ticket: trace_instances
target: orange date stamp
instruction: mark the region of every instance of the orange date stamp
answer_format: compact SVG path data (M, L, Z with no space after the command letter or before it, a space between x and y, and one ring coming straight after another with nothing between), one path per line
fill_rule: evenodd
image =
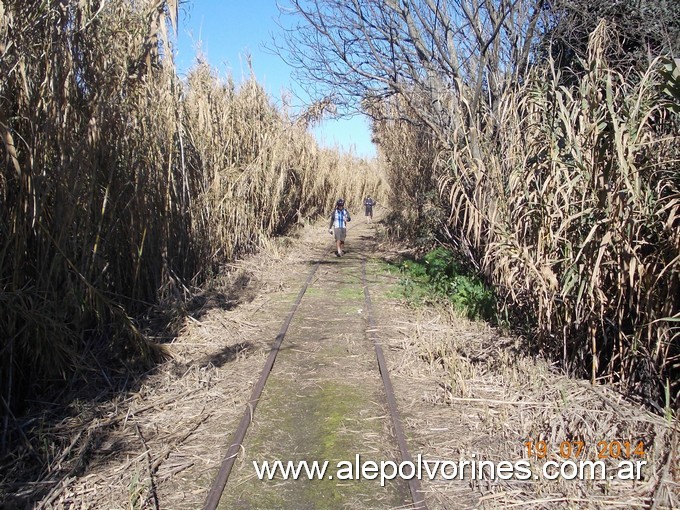
M582 441L577 440L569 441L563 441L551 448L547 442L542 440L534 441L529 440L523 443L528 458L544 459L554 454L566 459L578 458L586 455L590 450L589 445ZM594 445L595 457L600 460L611 459L625 459L640 458L646 456L644 441L612 440L610 441L599 441Z

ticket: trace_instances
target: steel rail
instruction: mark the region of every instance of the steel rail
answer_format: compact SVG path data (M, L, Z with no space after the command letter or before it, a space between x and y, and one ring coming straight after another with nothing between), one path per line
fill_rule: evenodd
M260 376L252 391L245 410L238 427L231 439L230 445L203 506L203 510L215 510L218 506L233 466L240 451L248 429L253 420L256 408L274 364L282 343L298 307L321 263L319 260L310 271L276 337ZM392 385L381 345L378 338L366 276L366 258L362 256L362 284L364 292L367 326L366 332L368 337L373 343L398 446L403 461L413 463L412 458L409 453ZM414 510L427 510L419 481L413 476L408 481L409 490L412 498Z
M247 403L245 411L237 429L232 437L230 445L221 465L216 478L212 485L204 504L203 510L215 510L218 506L231 471L240 450L248 428L253 419L256 408L264 388L290 324L306 291L321 263L320 261L314 265L289 312L275 340L257 383L253 388L250 398Z
M240 450L248 428L253 419L254 413L264 388L290 324L299 305L320 264L318 261L310 272L278 334L272 347L259 379L253 389L244 414L237 429L232 438L231 443L215 480L203 506L203 510L213 510L217 508L232 468Z
M413 466L413 461L408 449L394 392L382 347L376 332L376 326L373 314L372 304L368 288L366 273L366 258L362 258L362 280L364 291L366 315L368 327L366 331L367 335L373 343L379 368L385 391L389 410L394 427L394 431L403 462L408 462ZM424 494L421 488L419 481L412 472L408 484L412 499L414 510L427 510L424 498Z

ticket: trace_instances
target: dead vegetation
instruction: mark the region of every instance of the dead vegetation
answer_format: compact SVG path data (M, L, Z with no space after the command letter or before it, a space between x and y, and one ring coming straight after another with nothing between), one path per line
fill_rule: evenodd
M275 105L253 76L238 86L199 60L184 81L178 77L172 59L172 31L176 29L179 2L172 0L117 1L78 0L34 2L3 0L0 4L0 129L3 165L0 175L0 381L1 451L5 451L23 443L35 457L52 455L50 442L29 448L30 426L20 418L33 407L71 398L71 390L85 380L103 382L90 396L98 401L105 391L119 391L169 354L157 341L172 340L175 330L199 288L239 255L262 248L270 236L279 235L317 215L327 213L339 195L356 202L366 193L381 195L381 179L369 162L320 148L294 115Z
M110 374L109 387L102 379L102 372L91 372L89 378L78 381L80 387L71 389L76 398L65 408L39 409L25 417L25 438L2 459L0 493L4 508L84 509L174 508L200 508L227 447L228 437L237 425L253 384L267 356L270 342L276 335L289 304L283 297L287 290L297 291L297 276L305 274L306 260L300 258L300 248L315 253L304 236L295 242L297 249L293 251L291 237L267 241L259 254L233 263L230 269L213 280L178 320L178 335L165 345L170 358L132 381L124 381L130 373ZM47 455L38 448L49 448Z
M274 339L291 301L283 296L295 294L312 258L317 260L328 237L324 228L303 229L298 240L270 241L260 254L244 259L213 283L211 293L228 297L227 302L239 301L237 306L223 306L224 300L205 299L182 322L181 334L168 346L173 358L155 368L139 385L113 400L85 399L72 404L70 416L51 426L48 420L40 430L29 428L31 436L54 446L48 469L33 471L32 483L25 483L33 463L28 449L2 463L4 500L18 508L32 500L36 508L66 509L81 508L199 508L226 449L227 436L235 429L246 400L268 352L268 340ZM598 441L644 440L647 464L642 483L580 483L576 481L498 482L442 481L424 482L429 509L480 506L484 508L609 508L637 506L663 508L678 506L677 426L626 401L618 393L561 375L544 360L525 354L520 339L503 335L486 325L461 319L447 309L414 309L389 297L396 280L369 265L371 294L376 316L378 336L383 344L412 454L431 460L479 459L500 461L526 458L525 441L544 441L554 450L561 441L581 440L588 444L589 459ZM250 282L243 294L244 274ZM559 459L553 450L550 458ZM15 476L15 485L7 484Z
M680 403L680 195L678 139L680 92L677 28L678 2L660 2L651 11L633 2L606 2L588 14L571 2L447 0L366 1L351 7L332 0L292 0L301 22L289 35L289 48L305 80L337 89L340 100L366 112L374 119L374 135L385 158L395 209L396 233L428 247L445 242L496 289L501 314L521 331L533 348L559 361L571 373L598 383L617 383L658 413L671 415Z
M626 76L609 65L605 56L614 53L618 34L604 23L593 34L582 66L589 70L575 87L564 86L561 72L552 61L528 74L523 86L504 96L485 114L494 119L477 133L478 153L460 142L442 150L420 142L428 133L403 122L384 121L376 124L383 147L388 147L391 185L398 202L410 204L398 211L394 221L404 226L399 233L431 244L436 236L453 246L469 265L495 286L500 313L521 329L534 348L561 362L570 372L598 383L618 383L660 414L671 415L678 404L678 313L680 245L677 157L677 120L667 88L678 75L677 64L658 57L642 75L631 69ZM397 100L381 107L385 118L408 107ZM413 175L404 165L404 157L425 170Z
M394 286L398 280L392 273L381 272L385 260L393 263L404 258L404 250L383 238L374 251L375 278L369 279L378 323L378 336L383 343L413 456L419 454L429 461L485 460L493 462L530 460L532 473L539 474L538 480L482 480L423 480L429 509L470 508L579 508L594 509L617 508L677 508L680 503L680 431L678 419L646 410L612 385L593 385L582 379L565 374L558 363L532 351L523 339L485 323L467 320L452 304L420 306L394 297ZM608 476L615 472L621 460L644 461L642 480L596 479L546 479L539 473L547 461L568 461L604 461ZM545 456L536 455L537 444L543 442ZM576 448L581 442L584 449L577 455ZM531 443L533 454L529 454L527 442ZM624 445L619 455L618 444Z
M178 1L49 1L40 3L0 1L0 125L5 159L0 178L0 369L4 495L9 504L38 501L41 507L122 501L121 507L157 505L157 485L183 473L196 482L218 453L205 454L201 440L179 457L173 455L207 421L224 419L230 408L208 416L193 405L208 409L224 399L238 407L242 388L229 385L222 366L242 366L244 381L257 364L258 347L248 338L262 325L243 318L224 323L213 314L252 305L230 286L202 287L239 255L259 248L277 257L271 238L327 209L339 194L355 200L369 192L381 202L385 184L370 165L317 148L303 127L319 113L313 108L298 122L273 105L254 78L238 87L199 61L184 83L175 75L167 33L176 22ZM524 342L546 360L529 358L517 341L470 332L444 314L436 322L430 315L397 346L399 371L423 382L403 387L412 404L414 432L436 457L466 456L481 444L488 459L520 458L524 441L543 438L551 446L576 437L588 442L643 438L650 460L646 480L637 486L558 482L485 486L478 501L489 506L677 506L677 435L670 424L678 404L679 318L678 63L666 55L654 55L643 69L623 70L609 62L622 37L604 22L591 34L578 83L563 79L564 70L548 57L536 67L486 57L505 54L499 30L479 31L466 41L466 73L436 67L450 56L433 54L449 46L427 22L452 22L444 10L429 13L426 2L410 2L424 10L418 24L427 43L405 53L421 88L391 90L375 108L385 114L375 133L388 158L392 195L405 212L402 234L427 232L420 240L446 239L496 287L502 308L525 330ZM630 390L658 415L637 410L606 386L592 386L553 373L547 364L559 360L567 373ZM276 266L280 273L267 282L253 271L232 274L241 291L257 279L270 295L252 306L271 306L271 294L286 287L287 266ZM397 37L413 19L407 10L385 13L391 41L419 41ZM205 328L177 352L148 340L172 341L178 328ZM485 3L483 22L502 23L509 2ZM450 437L439 429L453 419L470 435ZM512 2L532 24L540 12L527 2ZM430 489L445 509L452 488L433 484ZM230 340L216 351L207 344L227 331ZM160 311L152 328L141 315L154 306ZM200 500L198 484L186 492L191 502ZM59 400L68 401L67 412L54 410ZM149 367L171 355L157 372Z
M497 462L530 459L532 473L539 473L543 464L549 460L561 462L560 445L584 442L582 455L566 457L571 460L597 460L599 442L644 442L645 456L630 458L645 461L643 481L539 479L526 481L510 480L443 480L422 481L430 509L446 509L456 507L505 508L676 508L680 499L677 423L641 409L610 388L595 386L560 374L543 359L527 355L519 338L506 337L484 324L470 322L443 307L438 309L401 309L402 319L392 326L382 321L380 336L389 339L388 358L408 432L412 451L421 453L429 461L487 460ZM544 459L528 456L526 442L536 443L544 441L548 452ZM619 459L604 459L608 466L618 466ZM383 318L390 314L383 309Z

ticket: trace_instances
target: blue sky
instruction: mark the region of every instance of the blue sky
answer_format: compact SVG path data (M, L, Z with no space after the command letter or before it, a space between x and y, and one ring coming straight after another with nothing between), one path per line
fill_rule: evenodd
M281 30L277 23L279 12L275 0L190 0L181 4L178 22L178 34L175 52L176 61L180 74L185 73L195 60L196 51L199 47L209 63L224 79L229 73L237 83L249 74L247 56L250 55L255 76L276 102L280 102L283 90L290 90L302 97L302 89L292 81L289 68L281 58L267 50L264 45L272 46L271 41ZM375 148L371 142L368 123L363 116L356 116L350 119L326 120L313 132L322 145L349 150L352 146L355 153L363 157L375 156ZM303 100L293 98L293 104L300 105Z

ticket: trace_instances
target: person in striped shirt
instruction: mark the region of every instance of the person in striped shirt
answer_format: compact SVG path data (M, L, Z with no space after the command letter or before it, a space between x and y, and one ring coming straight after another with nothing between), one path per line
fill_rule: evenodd
M345 203L343 199L339 199L336 203L336 207L331 215L330 220L329 232L335 236L336 244L336 256L341 257L344 253L344 244L346 237L347 223L352 220L349 212L344 207Z

